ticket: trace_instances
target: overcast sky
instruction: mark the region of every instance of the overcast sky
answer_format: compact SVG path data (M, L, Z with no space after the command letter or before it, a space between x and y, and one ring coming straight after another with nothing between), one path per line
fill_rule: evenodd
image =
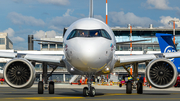
M13 42L14 49L27 50L28 47L27 40L28 35L32 35L37 39L44 37L45 31L49 37L53 37L56 35L62 35L63 29L65 27L67 27L75 21L82 18L89 16L89 0L0 0L0 32L7 32L9 37ZM118 26L123 27L127 27L127 24L131 24L133 26L149 27L149 24L153 24L154 27L160 27L158 26L169 27L173 26L168 24L169 20L176 19L180 19L180 0L108 0L108 12L109 18L108 23L110 27L114 27ZM94 17L99 19L105 22L106 6L106 0L94 0ZM35 45L35 49L39 50L39 46L36 41ZM180 26L180 23L177 23L177 26Z

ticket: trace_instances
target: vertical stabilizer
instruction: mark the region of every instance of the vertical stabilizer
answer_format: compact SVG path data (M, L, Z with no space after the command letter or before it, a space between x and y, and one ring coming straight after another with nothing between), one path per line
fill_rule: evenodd
M93 0L90 0L90 6L89 17L92 18L93 16Z
M174 35L168 34L156 33L156 37L158 38L159 44L161 51L161 53L177 52L175 51L177 51L175 46L172 40L173 36Z
M172 40L173 36L172 34L168 34L156 33L156 37L158 38L159 44L161 51L161 53L164 53L177 52L177 50ZM180 58L170 58L172 59L168 59L172 62L173 62L176 67L179 74L180 74Z

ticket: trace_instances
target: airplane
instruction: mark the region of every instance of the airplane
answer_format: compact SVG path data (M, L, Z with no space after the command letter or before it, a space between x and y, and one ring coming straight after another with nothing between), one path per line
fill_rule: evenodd
M38 94L44 94L44 87L49 89L49 94L54 94L54 82L50 81L48 85L48 79L59 65L61 67L66 67L69 73L73 75L86 75L88 78L88 86L83 88L83 96L89 96L94 97L96 94L96 90L91 84L91 77L94 75L99 75L110 74L114 68L118 67L123 66L126 71L133 77L133 83L130 81L127 82L126 87L126 93L131 94L132 92L132 88L137 87L137 94L143 94L143 89L142 82L138 81L137 76L138 78L138 63L145 62L148 64L146 68L146 78L149 83L154 87L161 89L163 89L171 87L175 84L178 73L180 73L180 68L176 68L175 64L167 59L171 58L175 58L180 57L180 52L176 52L155 54L130 55L128 56L120 56L120 54L115 54L116 46L118 44L128 43L133 42L137 42L139 41L116 42L114 34L110 27L108 25L101 21L92 17L91 18L92 14L90 17L80 19L71 24L65 33L63 42L56 41L42 40L33 40L36 41L47 42L54 43L63 44L63 52L65 53L58 56L43 55L33 54L26 54L14 53L0 52L0 57L7 58L12 58L12 60L7 63L4 67L3 75L6 82L10 87L18 89L23 89L31 87L33 85L35 78L35 71L34 67L37 62L42 63L43 67L43 81L38 81ZM48 76L47 71L47 65L53 68L52 72ZM129 65L133 65L133 75L130 74L128 67Z

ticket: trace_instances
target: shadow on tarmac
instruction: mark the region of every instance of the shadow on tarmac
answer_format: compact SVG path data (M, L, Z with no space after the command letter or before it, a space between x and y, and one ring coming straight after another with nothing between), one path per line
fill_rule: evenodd
M64 93L55 94L57 95L70 96L83 97L82 91L81 93L76 93L66 92L62 92ZM106 94L100 93L96 93L96 96L101 96Z
M171 95L171 93L144 93L141 95Z
M7 94L2 94L5 95L35 95L31 93L5 93Z

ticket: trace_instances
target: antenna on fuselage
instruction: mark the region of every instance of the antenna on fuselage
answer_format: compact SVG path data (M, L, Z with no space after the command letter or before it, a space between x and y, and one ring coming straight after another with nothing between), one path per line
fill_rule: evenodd
M93 0L90 0L90 8L88 9L90 9L89 13L89 17L92 18L93 16Z

